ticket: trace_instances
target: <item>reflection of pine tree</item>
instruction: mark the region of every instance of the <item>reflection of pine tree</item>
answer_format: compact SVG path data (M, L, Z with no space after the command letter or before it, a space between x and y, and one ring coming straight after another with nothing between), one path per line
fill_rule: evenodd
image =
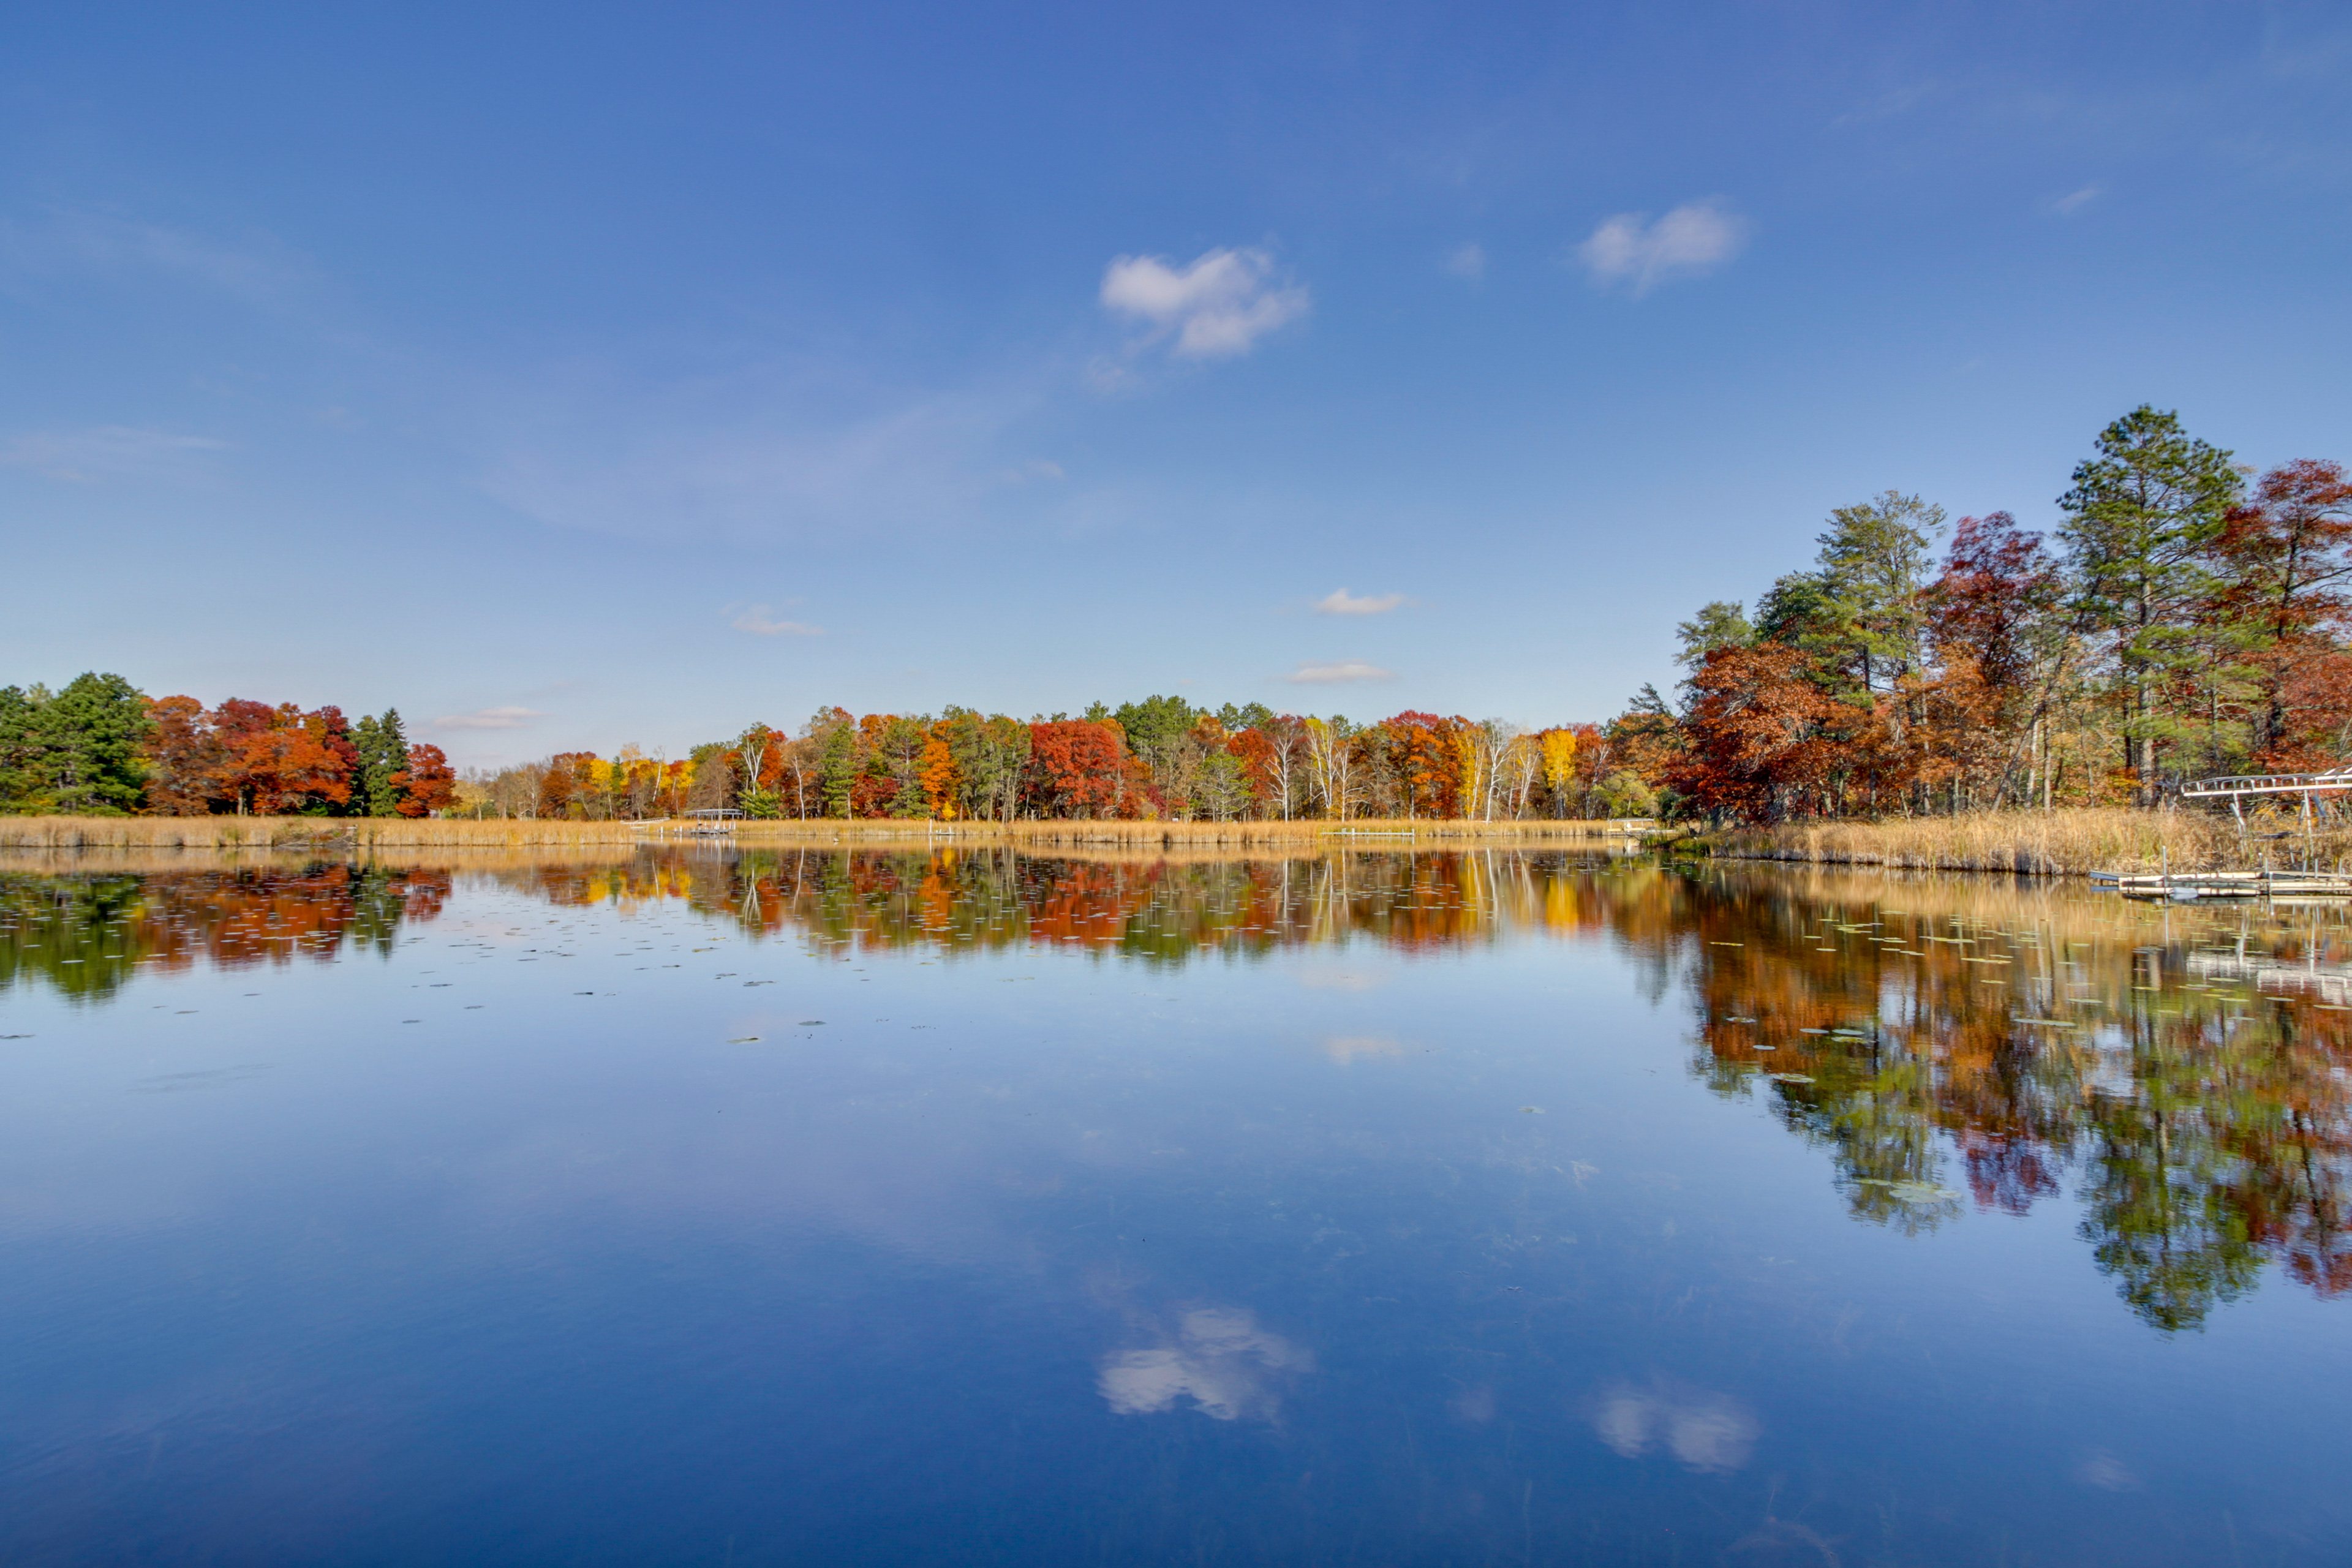
M1958 1212L1939 1184L1941 1163L1934 1129L1931 1075L1926 1064L1896 1049L1885 1065L1827 1107L1829 1136L1850 1183L1852 1210L1858 1216L1894 1226L1909 1235L1931 1229Z
M346 929L350 943L358 951L389 954L395 945L399 924L405 912L404 890L393 872L382 867L366 867L356 871L352 878L349 923Z
M133 921L142 904L142 879L126 874L48 878L19 875L0 878L0 910L6 910L5 929L0 929L0 992L36 976L74 1002L100 1002L111 998L130 978L142 950Z
M2191 1098L2168 1091L2172 1086L2146 1080L2141 1096L2095 1096L2088 1126L2095 1145L2083 1196L2088 1209L2079 1232L2093 1244L2100 1269L2121 1279L2119 1293L2137 1314L2167 1331L2200 1327L2211 1306L2240 1298L2257 1283L2262 1254L2250 1239L2243 1214L2226 1200L2232 1163L2211 1136L2211 1129Z

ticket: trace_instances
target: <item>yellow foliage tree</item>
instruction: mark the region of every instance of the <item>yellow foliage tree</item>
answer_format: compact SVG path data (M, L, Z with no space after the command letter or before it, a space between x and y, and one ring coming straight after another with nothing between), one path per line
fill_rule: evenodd
M1480 743L1481 736L1475 728L1465 724L1454 730L1448 739L1455 758L1457 777L1456 811L1464 818L1485 816L1484 804L1488 783L1486 754Z
M1572 731L1562 727L1541 731L1542 775L1552 803L1554 816L1563 815L1560 804L1572 776L1578 739Z

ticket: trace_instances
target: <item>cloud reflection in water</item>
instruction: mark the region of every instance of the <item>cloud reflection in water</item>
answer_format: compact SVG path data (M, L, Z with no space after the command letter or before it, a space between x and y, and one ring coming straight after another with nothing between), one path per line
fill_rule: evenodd
M1597 1436L1622 1458L1637 1458L1661 1444L1686 1467L1703 1472L1727 1472L1746 1465L1760 1429L1755 1418L1742 1404L1724 1394L1660 1387L1645 1391L1621 1386L1606 1391L1591 1419Z
M1209 1307L1182 1313L1172 1343L1111 1352L1098 1363L1098 1389L1116 1415L1166 1413L1188 1397L1198 1410L1216 1420L1272 1420L1278 1412L1282 1387L1297 1375L1315 1370L1313 1352L1260 1327L1249 1310Z

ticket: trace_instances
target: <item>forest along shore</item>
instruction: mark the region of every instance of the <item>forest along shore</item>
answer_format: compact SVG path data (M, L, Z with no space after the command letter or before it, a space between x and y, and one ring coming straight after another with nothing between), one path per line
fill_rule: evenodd
M2178 872L2311 869L2339 872L2352 864L2352 829L2333 826L2315 828L2308 841L2291 818L2252 825L2243 832L2227 816L2183 811L2083 808L2049 811L2022 810L1873 822L1818 821L1727 829L1693 839L1718 857L1805 863L2059 876L2169 869Z
M706 841L755 846L1003 846L1045 849L1080 846L1203 847L1458 847L1472 844L1599 847L1636 842L1657 825L1645 819L1581 820L1329 820L1180 822L1118 818L940 822L926 818L739 820ZM557 820L212 816L178 817L37 816L0 818L0 849L310 849L563 847L675 843L698 825L677 819L653 822Z

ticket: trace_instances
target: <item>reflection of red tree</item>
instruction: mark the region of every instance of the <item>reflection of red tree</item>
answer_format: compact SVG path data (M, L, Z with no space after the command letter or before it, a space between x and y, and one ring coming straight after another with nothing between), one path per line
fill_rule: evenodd
M452 892L453 876L445 869L413 869L387 875L355 876L351 867L337 866L299 872L259 871L151 876L144 880L139 914L131 931L133 949L150 967L169 971L189 970L201 959L225 970L290 962L299 955L330 959L368 921L389 912L400 922L436 919ZM366 907L362 901L376 895L395 904L394 910Z
M2057 1194L2061 1187L2045 1151L2032 1142L1976 1129L1963 1130L1958 1138L1972 1195L1980 1206L1999 1208L2011 1215L2024 1215L2037 1200Z

